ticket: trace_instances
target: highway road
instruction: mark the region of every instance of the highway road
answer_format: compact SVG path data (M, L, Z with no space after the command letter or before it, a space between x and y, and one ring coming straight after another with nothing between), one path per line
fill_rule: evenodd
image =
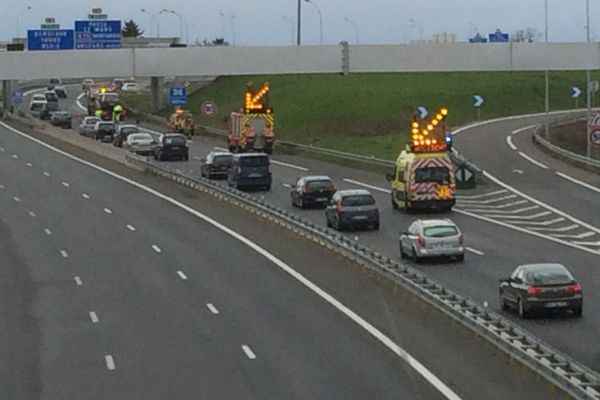
M511 148L506 140L507 134L517 141L530 142L519 129L539 123L540 117L525 117L491 124L482 124L461 131L456 137L457 148L487 170L495 165L505 168L506 175L492 175L488 183L475 190L461 193L456 210L449 214L408 215L392 209L389 198L389 184L382 175L305 158L276 154L273 158L274 183L272 191L255 193L273 203L298 213L304 217L318 223L325 223L323 210L299 210L292 207L289 198L290 187L298 177L307 174L329 174L339 189L367 187L376 196L382 218L381 231L351 232L347 234L391 257L399 257L398 236L415 218L447 217L456 222L465 233L468 250L464 264L437 262L411 266L422 270L434 279L500 313L498 297L498 280L509 275L517 265L532 262L560 262L569 267L583 285L585 296L584 315L581 319L559 316L520 321L511 311L502 313L557 348L600 372L600 344L596 339L600 334L600 281L593 268L597 263L600 247L589 244L600 239L600 230L584 215L574 212L578 207L565 207L575 202L567 200L557 203L542 196L543 190L530 192L522 181L529 179L533 188L540 185L535 169L540 168ZM200 174L201 158L213 148L223 146L225 142L218 139L195 137L191 147L190 162L168 162L160 163L195 176ZM593 215L593 199L596 193L562 178L558 178L569 188L559 192L577 199L584 197L592 200L584 205ZM72 97L65 105L75 112L81 112ZM556 167L578 176L571 168L556 162ZM479 149L494 149L482 155ZM512 162L502 164L512 156L517 157ZM552 118L561 119L564 115L557 115ZM557 192L547 189L551 196ZM549 182L547 188L557 183ZM531 174L527 168L534 168Z
M427 399L479 399L534 398L541 393L550 399L563 397L495 352L469 332L413 298L369 278L349 262L260 218L221 202L108 161L96 168L34 141L0 125L0 248L3 252L0 346L5 360L0 371L0 399L129 398L160 399L243 399L247 398L348 399L380 398ZM64 152L88 158L89 154L63 145ZM252 243L266 247L270 253L263 252Z

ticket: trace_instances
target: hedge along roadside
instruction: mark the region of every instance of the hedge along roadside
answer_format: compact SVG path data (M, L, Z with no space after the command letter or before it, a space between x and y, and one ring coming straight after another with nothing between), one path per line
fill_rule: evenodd
M520 327L499 315L486 310L430 279L423 273L389 258L330 229L305 220L297 215L267 203L265 200L234 189L225 188L207 179L192 177L175 171L171 168L154 165L139 157L126 155L128 162L153 174L172 180L181 185L203 192L252 212L320 245L342 255L375 273L390 280L413 293L423 300L459 322L496 346L575 398L585 400L600 399L600 375L583 365L549 346Z

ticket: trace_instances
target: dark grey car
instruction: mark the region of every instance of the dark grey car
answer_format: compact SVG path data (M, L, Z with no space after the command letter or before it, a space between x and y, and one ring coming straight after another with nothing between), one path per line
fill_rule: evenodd
M313 206L325 206L332 201L331 200L336 191L333 181L327 176L306 176L298 179L295 185L293 185L290 193L292 205L301 208Z
M337 191L334 195L330 203L325 210L326 221L328 227L332 227L338 230L343 230L349 228L371 228L378 231L380 224L379 212L374 197L366 190L361 189L357 190L347 190Z
M231 167L228 172L228 185L237 189L261 189L270 191L272 183L272 176L270 168L270 161L267 155L258 153L235 154Z
M520 317L526 318L536 311L565 310L571 310L575 316L581 316L583 307L583 295L581 286L563 265L554 263L545 263L541 264L530 264L517 267L509 277L500 281L499 291L501 308L506 311L509 307L516 309Z
M233 154L228 152L218 151L214 151L209 153L203 161L201 168L201 175L209 179L218 178L227 178L228 172L233 162Z

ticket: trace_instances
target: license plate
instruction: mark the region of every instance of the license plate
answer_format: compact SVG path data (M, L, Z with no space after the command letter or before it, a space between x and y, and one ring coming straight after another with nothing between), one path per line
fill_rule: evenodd
M544 304L544 307L549 308L563 307L567 306L567 302L549 302Z
M260 178L261 176L261 174L257 173L251 173L247 176L250 178Z
M352 219L357 220L364 220L368 218L369 217L362 215L358 215L360 216L356 216L352 217Z
M170 148L173 150L178 150L181 148L178 146L174 146Z
M316 198L316 201L322 202L323 201L327 201L327 198L325 197L323 198Z

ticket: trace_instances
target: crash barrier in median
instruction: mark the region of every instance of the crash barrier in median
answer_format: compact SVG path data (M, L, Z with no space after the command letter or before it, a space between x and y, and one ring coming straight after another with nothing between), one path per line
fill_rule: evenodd
M507 319L478 305L473 301L455 293L427 277L424 273L381 254L332 229L310 222L295 214L270 204L262 198L258 198L250 194L226 187L207 179L187 175L167 167L156 165L138 156L126 155L127 162L139 169L169 179L189 188L200 191L248 210L316 243L342 255L377 274L401 286L495 345L513 359L519 360L523 364L576 399L587 400L600 400L600 375L592 370L551 347Z
M577 153L567 150L552 143L544 137L546 128L542 127L537 128L532 137L533 142L538 145L539 148L556 158L567 162L576 166L596 173L600 173L600 160L593 159ZM551 125L551 127L556 127L571 124L582 119L570 119Z

